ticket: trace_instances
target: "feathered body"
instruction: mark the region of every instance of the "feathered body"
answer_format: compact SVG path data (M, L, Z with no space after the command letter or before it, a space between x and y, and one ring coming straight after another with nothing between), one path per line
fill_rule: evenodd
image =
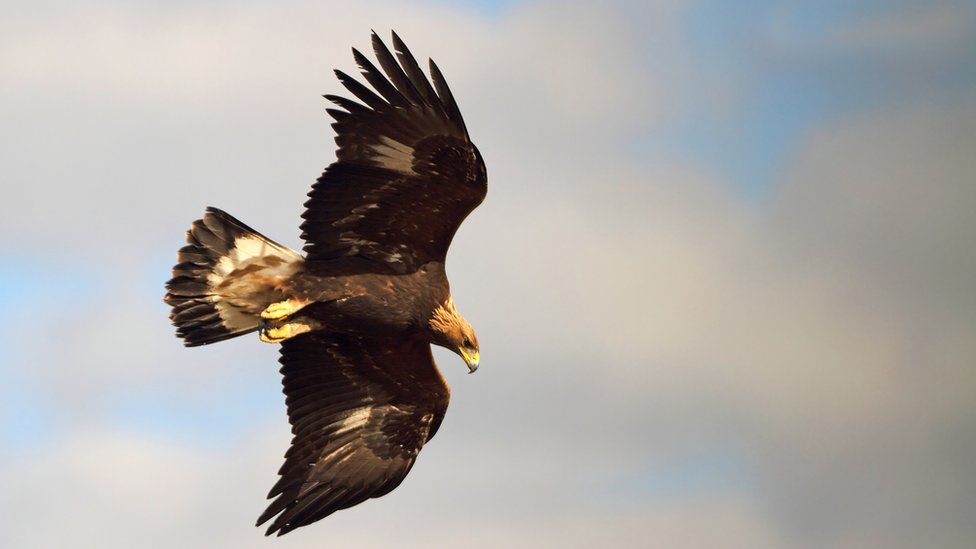
M382 71L354 49L355 58L372 90L340 71L335 74L359 102L336 96L325 96L342 109L329 109L337 135L337 161L328 167L310 191L302 226L305 256L275 242L214 207L192 225L167 288L172 320L187 346L203 345L257 331L264 342L281 343L281 370L293 440L270 497L274 500L257 523L274 519L267 532L279 535L396 488L410 470L422 446L436 433L447 407L450 392L432 358L431 343L456 351L474 372L479 362L478 341L471 326L456 310L445 271L446 252L460 223L485 197L488 181L482 156L471 142L457 104L437 66L430 62L432 85L400 39L394 33L395 56L374 33L374 51Z

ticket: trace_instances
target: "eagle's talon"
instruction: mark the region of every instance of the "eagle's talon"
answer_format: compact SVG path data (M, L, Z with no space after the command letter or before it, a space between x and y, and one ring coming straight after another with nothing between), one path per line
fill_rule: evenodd
M311 331L312 327L309 323L303 322L292 322L259 330L259 338L266 343L277 343L304 333Z
M293 314L303 307L306 303L291 299L284 301L273 303L264 309L260 314L261 318L268 320L277 320L285 318Z

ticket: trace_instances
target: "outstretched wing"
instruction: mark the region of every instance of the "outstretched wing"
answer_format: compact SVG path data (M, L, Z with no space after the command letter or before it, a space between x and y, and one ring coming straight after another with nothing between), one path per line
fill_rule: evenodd
M369 272L411 273L429 261L444 262L451 240L462 221L486 197L487 177L482 157L470 140L457 105L439 68L430 60L432 85L400 38L393 32L394 55L374 32L371 42L383 73L355 48L354 56L372 90L341 71L335 71L340 81L360 102L329 94L325 97L343 109L327 109L335 120L337 161L328 167L310 191L302 226L309 268L334 273Z
M323 518L337 511L386 494L399 485L411 468L421 448L435 433L447 408L449 390L434 363L429 344L424 342L328 335L311 333L287 340L282 344L280 361L289 419L294 437L279 473L281 477L267 497L275 499L256 522L260 525L276 516L266 533L280 535Z

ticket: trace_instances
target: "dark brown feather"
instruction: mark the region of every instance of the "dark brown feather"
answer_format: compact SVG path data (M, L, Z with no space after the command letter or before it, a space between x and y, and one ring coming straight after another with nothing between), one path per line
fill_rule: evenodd
M353 49L354 58L361 69L361 73L374 89L382 95L387 102L394 106L406 107L410 106L408 100L383 75L361 52L354 48Z
M392 33L392 38L395 50L401 66L408 77L414 86L420 93L423 97L426 104L439 110L443 111L441 104L428 80L420 68L415 58L394 30Z

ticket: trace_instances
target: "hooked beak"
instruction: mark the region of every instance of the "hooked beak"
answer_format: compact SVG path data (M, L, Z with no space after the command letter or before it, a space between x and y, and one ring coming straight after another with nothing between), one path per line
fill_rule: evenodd
M480 355L479 351L469 352L463 348L459 350L462 357L467 365L469 369L469 373L474 373L478 369L479 365Z

